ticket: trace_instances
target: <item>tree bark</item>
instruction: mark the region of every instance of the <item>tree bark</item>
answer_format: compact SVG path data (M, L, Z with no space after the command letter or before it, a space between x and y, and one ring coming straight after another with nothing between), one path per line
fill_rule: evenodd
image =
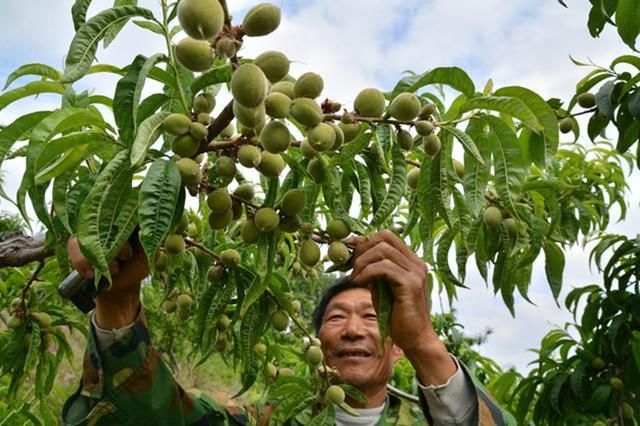
M55 254L52 248L45 248L45 240L46 236L43 232L32 237L19 234L11 236L0 242L0 268L5 267L19 267L35 261L41 261Z

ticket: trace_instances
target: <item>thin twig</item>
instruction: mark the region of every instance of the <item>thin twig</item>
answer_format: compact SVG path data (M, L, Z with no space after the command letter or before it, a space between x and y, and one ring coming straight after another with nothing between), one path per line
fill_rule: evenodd
M417 161L409 159L405 159L405 161L406 163L414 166L419 168L420 166L421 168L421 163L420 163Z
M25 285L22 290L21 297L20 301L23 312L26 312L26 306L25 301L26 295L32 283L36 280L38 275L42 270L45 264L44 260L40 260L36 268L28 281Z
M221 263L222 261L221 257L200 243L199 243L188 238L185 238L185 242L188 246L195 247L200 250L203 251Z

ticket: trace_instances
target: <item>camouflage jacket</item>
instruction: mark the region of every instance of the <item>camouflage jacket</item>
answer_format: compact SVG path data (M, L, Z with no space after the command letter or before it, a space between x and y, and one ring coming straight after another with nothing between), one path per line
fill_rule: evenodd
M141 311L138 318L125 334L104 350L99 349L95 328L90 326L86 351L84 356L82 378L78 389L65 403L61 414L63 425L151 425L156 426L203 425L231 425L268 424L263 418L257 423L248 412L223 407L204 394L197 396L187 392L176 382L160 354L151 344L147 323ZM420 393L420 405L416 404L393 394L388 394L384 412L377 426L396 425L425 425L432 422L424 396ZM487 395L466 368L460 364L468 378L475 380L478 402L471 425L498 425L515 424Z

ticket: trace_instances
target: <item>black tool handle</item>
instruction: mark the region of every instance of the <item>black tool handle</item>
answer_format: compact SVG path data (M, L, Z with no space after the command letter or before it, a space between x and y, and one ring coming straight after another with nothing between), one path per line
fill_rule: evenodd
M87 313L95 308L95 298L98 291L95 286L93 278L87 279L80 275L77 271L73 271L66 277L58 287L58 293L63 297L73 302L82 312ZM99 287L100 289L103 287L103 283L101 280Z

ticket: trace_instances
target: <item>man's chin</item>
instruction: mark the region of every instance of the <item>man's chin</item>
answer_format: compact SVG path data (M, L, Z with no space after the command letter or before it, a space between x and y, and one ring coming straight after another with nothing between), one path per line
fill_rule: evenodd
M356 363L350 362L342 362L335 365L335 366L340 377L344 382L357 386L367 383L370 375L373 370L371 366L367 363L361 362Z

